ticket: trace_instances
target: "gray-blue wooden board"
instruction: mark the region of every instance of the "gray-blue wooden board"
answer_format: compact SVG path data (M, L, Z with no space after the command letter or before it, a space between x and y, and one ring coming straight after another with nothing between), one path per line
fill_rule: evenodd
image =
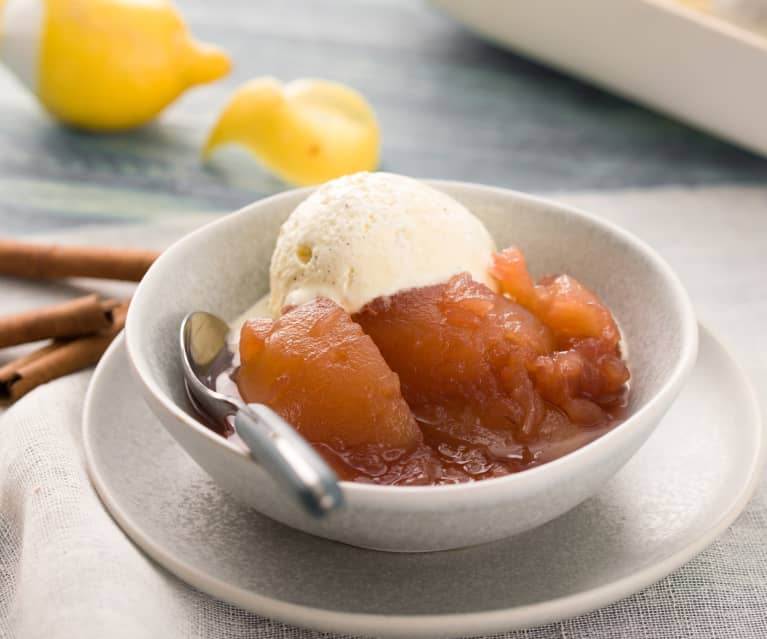
M177 3L195 35L229 50L236 66L225 80L192 89L149 126L127 133L111 135L88 134L57 126L8 72L0 68L0 232L11 234L46 231L89 224L150 219L173 213L230 210L286 186L263 171L244 150L224 150L207 166L201 162L198 149L233 89L254 76L273 75L285 80L313 75L348 83L365 93L379 115L383 136L382 169L419 176L468 180L542 192L595 190L675 184L702 185L763 182L767 176L767 161L674 121L482 42L427 5L416 0L181 0Z

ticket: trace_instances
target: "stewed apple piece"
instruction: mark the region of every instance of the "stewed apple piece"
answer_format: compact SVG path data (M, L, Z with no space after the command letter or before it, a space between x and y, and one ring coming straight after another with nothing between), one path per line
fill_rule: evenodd
M497 280L503 293L537 315L552 331L560 348L568 348L576 339L591 338L604 342L608 347L617 347L620 339L619 331L610 311L601 302L595 294L573 277L566 275L548 276L543 278L535 286L526 267L524 257L518 248L512 246L493 256L491 273Z
M265 403L295 426L308 440L342 450L370 445L383 449L412 450L422 441L422 435L408 406L401 395L398 377L387 365L375 344L340 306L327 299L320 298L289 309L278 320L258 319L247 322L242 328L240 346L241 366L235 379L245 401Z
M465 434L473 431L477 425L500 430L512 429L520 438L528 437L542 420L544 408L526 371L526 363L553 350L554 340L550 330L531 313L518 304L495 293L486 286L471 279L468 274L460 274L443 284L401 291L390 297L376 298L353 317L378 346L387 363L400 377L403 395L418 419L427 422L439 421Z
M573 422L585 425L595 424L605 418L604 409L622 400L629 374L620 352L620 335L613 316L593 292L569 275L546 276L536 286L527 270L523 255L517 248L511 247L494 256L491 273L498 281L502 291L507 295L535 313L551 330L557 342L557 352L536 357L527 367L542 397L561 408Z
M616 351L607 347L605 343L595 339L583 339L569 349L538 357L527 367L538 391L544 399L561 408L574 423L582 425L593 425L605 419L604 409L614 407L623 401L629 376L628 369Z

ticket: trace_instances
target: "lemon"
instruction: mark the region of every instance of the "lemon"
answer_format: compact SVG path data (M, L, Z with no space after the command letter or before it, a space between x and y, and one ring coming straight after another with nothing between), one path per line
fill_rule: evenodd
M379 156L379 128L373 109L359 93L342 84L318 79L300 79L284 85L275 79L266 77L252 80L237 90L220 116L207 141L203 153L207 158L220 146L232 143L244 145L268 168L286 181L301 185L318 184L343 175L376 169Z
M225 75L230 69L229 57L222 50L193 40L175 7L166 0L0 0L0 58L38 98L46 110L55 118L72 126L98 131L126 129L143 124L153 118L185 90L195 85L212 81Z

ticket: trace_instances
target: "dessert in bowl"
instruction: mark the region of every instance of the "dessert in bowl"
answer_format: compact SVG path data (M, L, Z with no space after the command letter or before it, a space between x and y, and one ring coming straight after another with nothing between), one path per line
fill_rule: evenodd
M593 494L644 442L669 406L695 361L697 326L686 294L666 264L650 249L625 232L588 215L518 193L475 185L436 182L433 189L399 176L361 174L309 191L294 191L263 200L187 236L163 254L144 279L134 297L127 325L128 354L150 405L180 444L223 488L270 517L307 532L361 546L386 550L419 551L460 547L498 539L547 522ZM320 450L340 475L346 506L323 520L313 520L291 503L247 451L203 425L189 405L184 390L177 343L178 325L189 310L208 310L229 319L251 316L241 330L241 361L233 364L235 387L247 401L263 401L287 418ZM247 309L271 290L268 318L253 318ZM519 249L495 250L513 245L522 247L539 282L534 285Z

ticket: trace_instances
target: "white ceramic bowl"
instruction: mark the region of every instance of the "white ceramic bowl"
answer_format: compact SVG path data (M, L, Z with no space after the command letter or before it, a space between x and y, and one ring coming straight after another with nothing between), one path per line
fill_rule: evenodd
M674 273L652 249L621 229L585 213L516 192L471 184L436 182L432 184L458 199L485 223L501 248L514 243L523 249L533 274L568 272L595 290L616 316L627 344L632 377L627 421L594 442L553 462L518 474L461 485L417 487L391 487L342 482L347 507L320 522L309 517L290 501L251 457L199 423L189 409L182 382L178 336L182 316L193 310L207 310L233 320L267 291L269 262L279 226L310 190L292 191L258 201L185 237L164 252L144 278L134 296L126 327L128 354L148 404L185 451L227 491L268 516L300 530L354 545L392 551L428 551L462 547L496 540L540 525L562 514L595 493L642 445L676 397L693 365L697 350L697 324L689 299Z

